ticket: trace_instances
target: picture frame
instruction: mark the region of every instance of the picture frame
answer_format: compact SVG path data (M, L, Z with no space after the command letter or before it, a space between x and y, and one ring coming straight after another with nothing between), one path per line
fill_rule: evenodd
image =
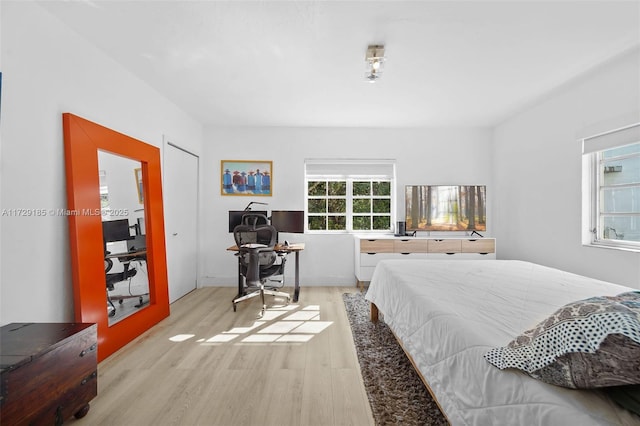
M144 195L143 186L142 173L142 169L140 168L135 168L134 171L135 178L136 182L136 186L138 195L138 199L140 204L144 204Z
M226 196L272 196L273 190L273 166L272 161L260 160L221 160L221 173L220 177L221 189L221 195Z

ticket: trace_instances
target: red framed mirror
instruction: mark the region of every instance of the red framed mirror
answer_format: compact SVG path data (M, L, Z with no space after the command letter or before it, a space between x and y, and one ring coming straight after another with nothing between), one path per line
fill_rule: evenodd
M160 152L158 148L72 114L64 113L63 118L66 170L67 197L74 300L75 321L98 323L98 361L103 360L169 315L168 291L160 157ZM139 162L141 170L141 187L145 189L142 208L146 238L146 272L148 276L148 305L134 314L113 323L109 323L105 245L103 234L99 158L99 152L117 156Z

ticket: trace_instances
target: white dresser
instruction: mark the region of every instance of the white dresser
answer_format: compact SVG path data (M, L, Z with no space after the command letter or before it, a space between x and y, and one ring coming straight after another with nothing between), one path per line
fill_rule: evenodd
M355 235L355 273L358 286L362 286L364 281L370 281L377 263L381 260L388 259L405 259L409 258L426 259L444 258L449 259L496 259L496 243L495 238L478 238L460 237L456 238L448 237L444 238L434 237L416 237L374 236L361 236Z

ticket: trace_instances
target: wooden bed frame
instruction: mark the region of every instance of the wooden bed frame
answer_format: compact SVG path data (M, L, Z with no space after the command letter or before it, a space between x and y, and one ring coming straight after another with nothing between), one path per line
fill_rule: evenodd
M429 393L448 423L451 424L443 409L427 381L418 368L414 360L405 348L402 342L392 330L391 331L394 337L400 346L411 363L414 369L420 378ZM378 307L372 302L370 302L370 321L376 323L378 322L380 314Z

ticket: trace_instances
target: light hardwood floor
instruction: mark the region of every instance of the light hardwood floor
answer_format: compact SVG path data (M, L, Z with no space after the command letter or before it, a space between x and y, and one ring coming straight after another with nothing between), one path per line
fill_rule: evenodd
M259 298L240 304L234 314L231 303L236 289L208 287L196 290L171 305L171 316L98 365L98 395L91 403L91 409L85 418L67 422L76 425L336 425L374 425L359 366L341 293L358 291L355 287L302 287L299 302L282 309L275 307L269 309L262 321L256 318L260 308Z

